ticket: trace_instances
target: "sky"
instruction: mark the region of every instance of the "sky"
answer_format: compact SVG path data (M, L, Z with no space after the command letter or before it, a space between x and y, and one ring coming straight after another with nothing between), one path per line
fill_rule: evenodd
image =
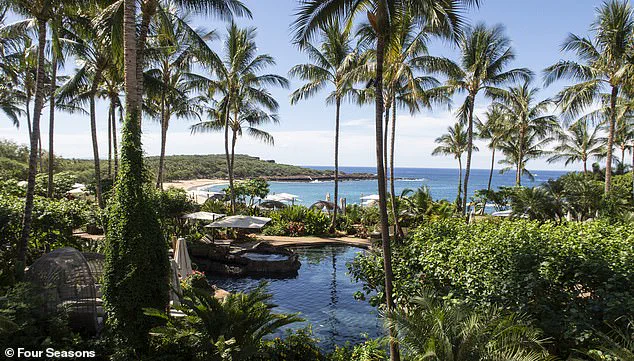
M470 23L503 24L517 55L512 67L528 67L538 74L536 85L541 87L540 73L544 68L570 55L560 53L560 46L569 32L586 35L600 0L485 0L480 8L471 10L467 17ZM238 140L237 153L252 155L282 163L301 165L332 165L334 154L334 124L335 108L324 103L326 91L291 107L289 100L289 93L303 84L298 79L291 79L290 89L270 89L280 105L279 114L280 124L262 127L274 136L275 146L263 144L246 136ZM259 52L271 54L278 62L266 71L286 76L289 69L296 64L304 63L308 60L291 41L292 33L290 28L298 2L294 0L243 0L253 14L253 19L237 19L239 25L256 27ZM454 168L458 163L451 157L432 157L431 153L435 146L434 140L445 132L455 121L454 113L442 106L412 116L402 111L397 120L395 162L397 167ZM375 166L374 129L374 108L370 106L362 107L352 104L343 104L341 114L340 166ZM55 153L68 158L92 158L92 147L88 117L56 112ZM190 134L189 127L194 121L172 119L167 138L166 154L218 154L224 152L223 136L219 133ZM151 120L144 120L143 146L147 155L158 155L160 150L160 126ZM26 125L16 130L5 116L0 113L0 139L9 139L22 144L29 143ZM101 101L97 108L98 135L101 158L107 157L107 105ZM457 59L457 50L453 45L441 40L431 40L430 54ZM214 18L195 16L192 21L195 27L215 29L224 37L226 24ZM485 145L478 142L480 151L473 154L473 168L489 168L491 155ZM528 169L565 169L563 163L550 164L543 159L529 162ZM42 118L42 144L48 144L48 111L44 110ZM543 98L555 95L565 84L556 83L540 92ZM476 100L476 113L484 112L490 101L480 94ZM72 73L76 64L70 62L62 72ZM460 104L464 99L463 95L454 97L454 106ZM221 51L221 43L216 41L216 50Z

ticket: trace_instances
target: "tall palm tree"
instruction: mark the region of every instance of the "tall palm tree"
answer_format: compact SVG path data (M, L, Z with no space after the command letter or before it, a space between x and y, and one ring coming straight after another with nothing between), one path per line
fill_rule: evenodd
M570 79L578 82L561 90L558 96L558 103L565 115L572 118L576 116L596 102L605 100L610 112L607 121L608 131L606 169L605 174L605 193L610 192L611 186L613 152L617 114L617 101L625 83L629 81L632 68L629 58L630 47L634 38L634 19L629 1L623 0L606 0L597 10L596 19L590 27L593 38L582 37L571 33L562 45L562 50L574 52L581 62L562 60L544 70L544 83L548 85L560 79Z
M485 114L486 121L484 123L477 118L476 123L477 133L479 138L488 141L487 146L492 151L491 160L491 164L487 186L487 193L490 192L495 164L495 155L501 141L505 138L507 125L505 122L505 118L499 107L491 106Z
M433 150L432 154L433 156L442 155L449 155L454 157L458 161L459 167L459 179L456 203L459 212L462 205L462 165L462 156L464 152L466 152L469 145L468 140L468 132L460 122L458 122L452 127L447 127L447 133L442 135L434 141L440 145ZM473 150L478 151L478 149L475 145Z
M160 114L158 118L161 125L161 147L156 184L157 188L163 189L163 178L167 133L171 117L187 118L196 117L197 99L191 99L192 93L199 86L201 77L191 72L191 65L194 60L203 61L209 60L201 57L201 48L208 50L205 41L214 39L215 34L212 32L204 34L191 29L187 24L189 15L179 12L175 6L165 8L160 6L157 18L158 28L148 49L147 59L151 67L144 73L146 93L153 96ZM216 59L216 54L211 55Z
M582 119L570 125L566 130L558 129L556 138L560 143L552 150L552 156L548 158L548 162L554 162L564 160L567 167L570 163L582 162L584 174L588 173L587 163L590 158L600 158L605 155L604 139L599 136L600 127L590 128L587 123Z
M526 162L542 155L544 146L551 141L550 135L558 126L556 116L548 114L552 101L548 99L540 101L536 100L539 89L531 86L530 82L526 81L521 85L514 86L507 89L489 89L489 94L495 101L494 106L499 108L506 118L508 126L508 136L500 146L507 157L504 163L516 165L516 185L521 185L521 178L524 173L531 174L526 171Z
M101 181L101 172L99 150L99 145L97 137L96 106L96 98L101 94L100 89L104 79L104 74L111 66L113 59L109 43L99 36L89 17L75 17L72 23L73 29L78 38L78 43L75 47L76 56L79 60L81 65L69 80L58 89L60 100L74 104L89 104L90 122L96 188L96 196L99 207L103 208L105 205L103 201Z
M628 116L619 117L617 121L617 125L615 131L615 143L621 151L620 163L625 167L625 154L628 150L632 151L634 144L634 123L631 114L626 115Z
M454 92L466 92L466 99L458 111L459 118L467 124L468 142L472 146L474 137L474 110L477 96L482 90L488 97L492 91L498 90L501 85L519 80L528 81L532 76L532 72L525 68L516 68L507 70L508 66L515 58L515 53L510 44L510 40L504 33L504 27L500 25L489 27L481 23L469 29L459 43L460 51L460 61L456 63L446 59L429 64L432 68L447 75L448 79L447 84L448 88ZM463 185L463 192L464 196L462 208L463 212L467 211L466 206L468 194L468 188L471 166L471 160L473 148L469 146L467 150L466 167Z
M29 163L22 231L18 248L18 257L16 270L20 276L24 269L25 263L26 249L31 227L35 184L35 178L37 171L38 148L40 135L40 120L45 98L44 90L45 80L45 52L47 28L47 23L52 17L57 1L45 0L9 0L8 2L12 10L17 13L36 20L37 26L37 55L36 78L34 96L34 108L31 132L30 137L30 146Z
M217 110L224 118L225 151L230 192L231 210L235 213L235 201L233 167L233 163L231 158L229 133L231 129L231 121L239 123L243 108L246 104L253 109L259 108L269 112L276 112L279 106L277 102L265 88L269 86L288 87L288 80L277 74L257 74L262 70L275 64L275 60L269 54L258 54L255 39L256 33L255 28L240 28L233 22L228 28L224 43L225 53L222 60L215 63L214 68L217 79L208 81L210 97L221 96L217 103L222 109Z
M327 24L322 31L322 37L320 47L308 43L302 49L308 56L311 63L296 65L289 71L289 75L307 82L291 94L291 104L295 104L299 101L311 97L324 88L331 87L331 91L326 98L326 103L335 105L335 129L334 152L334 201L337 205L339 198L339 159L340 111L342 101L354 93L351 78L352 69L358 65L359 55L353 44L350 28L342 28L340 23L337 19L331 23ZM335 231L338 207L334 207L331 225L331 232Z
M385 277L385 285L386 307L389 312L393 308L392 287L391 251L389 241L389 236L387 206L387 194L385 178L383 128L384 101L383 96L383 74L386 46L389 42L391 25L406 12L410 12L416 21L429 26L429 30L440 36L455 39L460 34L464 24L462 13L468 5L478 5L480 0L459 0L440 3L433 0L301 0L293 25L295 32L295 39L298 44L304 45L310 41L317 31L333 20L339 18L345 18L348 24L352 24L357 15L364 13L377 35L375 51L376 55L376 67L373 82L375 89L375 134L378 190ZM396 342L392 339L390 343L390 359L395 361L400 359Z

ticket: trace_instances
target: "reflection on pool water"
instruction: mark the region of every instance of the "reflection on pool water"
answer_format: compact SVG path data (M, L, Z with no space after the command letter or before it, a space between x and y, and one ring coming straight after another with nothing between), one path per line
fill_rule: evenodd
M241 256L255 261L285 261L289 259L289 256L281 254L268 254L252 252L246 252L241 254Z
M306 322L287 326L296 329L312 325L313 334L321 340L320 346L326 350L332 350L335 345L341 345L348 341L352 343L363 341L365 333L370 337L377 337L383 334L381 321L378 317L376 309L364 301L355 300L353 294L362 289L362 285L353 281L347 273L346 263L352 261L358 252L363 252L356 248L344 246L326 246L317 248L300 248L295 250L300 256L301 267L296 277L284 279L262 278L220 278L209 276L210 280L218 286L231 292L248 291L254 289L262 281L268 282L267 291L273 295L273 302L277 305L276 312L291 313L299 312Z

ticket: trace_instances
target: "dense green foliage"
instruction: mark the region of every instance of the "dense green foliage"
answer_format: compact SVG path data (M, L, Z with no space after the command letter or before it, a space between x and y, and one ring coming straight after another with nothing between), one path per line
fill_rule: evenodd
M514 314L509 314L499 307L491 306L476 308L465 305L458 300L449 298L443 299L433 292L424 289L421 296L411 298L410 307L398 309L390 315L396 333L405 353L413 359L426 355L426 359L439 361L446 360L462 361L499 360L514 361L529 360L550 360L545 349L541 331L531 326L528 321Z
M634 309L634 235L630 225L611 225L605 222L551 224L526 221L482 221L472 225L453 220L442 220L421 226L405 244L395 247L393 256L395 280L395 298L401 303L409 303L409 297L418 293L425 287L432 287L442 295L452 295L474 306L496 303L516 312L528 314L552 341L558 354L565 355L572 347L578 347L586 342L595 329L604 329L604 321L613 321ZM382 300L383 282L382 257L378 252L374 252L358 257L351 266L352 275L364 282L367 292L378 292L371 300L377 304Z
M330 226L330 220L328 214L320 210L314 210L303 206L295 205L271 212L267 215L272 219L264 230L264 234L269 235L292 236L296 237L300 236L311 235L317 236L327 234Z
M147 333L155 325L155 321L143 315L143 309L149 307L163 310L168 304L169 279L168 245L158 220L156 210L153 206L151 192L147 186L147 176L143 163L140 129L140 122L135 114L128 114L124 125L119 173L114 192L109 204L107 234L106 263L104 271L104 302L108 324L115 333L121 353L144 354L147 350L148 342Z

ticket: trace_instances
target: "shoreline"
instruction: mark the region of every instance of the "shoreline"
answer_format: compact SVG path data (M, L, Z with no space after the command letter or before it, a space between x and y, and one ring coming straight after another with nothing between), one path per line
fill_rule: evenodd
M168 182L164 182L164 188L168 188L172 187L186 190L187 191L196 191L200 188L204 188L212 186L228 185L229 181L226 179L202 179L176 180ZM262 178L267 181L276 182L286 182L309 183L315 181L334 181L334 176L312 176L299 175L295 176L272 176L245 178L236 178L236 181L242 181L250 179ZM367 174L340 174L338 180L342 181L373 180L377 178L375 175Z

